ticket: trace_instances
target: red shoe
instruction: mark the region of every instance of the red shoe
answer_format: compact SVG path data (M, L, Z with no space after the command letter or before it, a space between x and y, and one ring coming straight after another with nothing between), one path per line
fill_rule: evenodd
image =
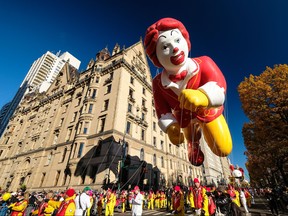
M200 148L199 143L195 142L193 143L189 142L188 145L188 159L192 165L197 166L199 166L203 164L204 160L204 155Z

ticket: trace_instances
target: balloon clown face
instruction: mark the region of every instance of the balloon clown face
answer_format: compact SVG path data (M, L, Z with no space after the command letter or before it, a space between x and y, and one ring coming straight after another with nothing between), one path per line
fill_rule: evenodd
M186 63L188 56L188 45L185 39L179 29L173 29L171 30L163 31L159 33L159 35L156 47L156 54L160 63L165 69L175 73L176 74L181 67Z
M155 66L164 70L154 78L152 83L154 102L158 120L159 127L166 133L173 144L179 145L187 141L187 150L189 161L196 166L203 164L204 159L204 155L200 147L200 139L203 133L204 137L212 152L218 156L227 156L232 151L232 141L227 124L222 113L224 108L223 104L225 100L226 82L224 77L221 71L213 60L207 56L203 56L195 58L189 58L188 55L191 48L191 44L189 38L189 34L184 25L178 20L171 18L164 18L159 20L147 28L144 43L146 53Z

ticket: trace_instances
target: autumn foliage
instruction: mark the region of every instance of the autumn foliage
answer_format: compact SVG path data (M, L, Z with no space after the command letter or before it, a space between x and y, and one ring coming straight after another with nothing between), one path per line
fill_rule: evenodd
M245 152L247 159L246 167L249 172L251 182L258 185L278 183L283 183L288 186L287 172L288 162L288 65L284 64L285 65L275 65L274 68L267 67L265 71L258 76L251 75L239 84L238 89L244 112L250 121L244 124L242 131L247 152Z

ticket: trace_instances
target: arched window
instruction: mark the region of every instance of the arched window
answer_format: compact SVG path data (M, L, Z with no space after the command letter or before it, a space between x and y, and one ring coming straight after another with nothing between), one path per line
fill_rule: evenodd
M144 150L145 149L141 148L140 153L140 160L143 161L144 159Z

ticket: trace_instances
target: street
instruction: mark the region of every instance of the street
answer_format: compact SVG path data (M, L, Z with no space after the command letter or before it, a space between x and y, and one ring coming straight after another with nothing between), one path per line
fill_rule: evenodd
M264 198L260 197L255 197L255 204L249 209L250 213L246 214L245 213L242 215L253 216L270 216L272 215L267 204L267 202ZM163 209L150 210L144 209L142 215L153 216L167 216L174 215L168 212L167 212ZM124 213L119 212L115 211L114 215L129 216L131 215L131 211L128 211ZM285 214L283 211L279 211L279 215L284 216L288 216L288 211L286 210ZM188 216L191 215L193 214L184 214ZM241 208L244 213L244 210L241 206Z

